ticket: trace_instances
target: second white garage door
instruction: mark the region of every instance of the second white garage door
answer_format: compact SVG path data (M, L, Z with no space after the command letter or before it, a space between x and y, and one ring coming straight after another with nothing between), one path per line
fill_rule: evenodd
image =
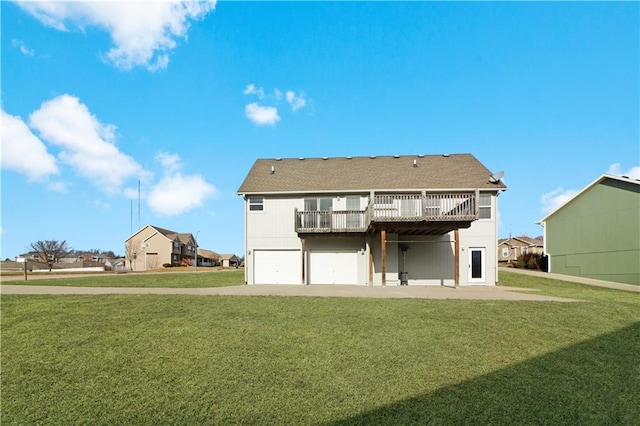
M301 252L298 250L254 250L254 284L301 284L302 279L301 264Z
M309 278L310 284L358 284L358 251L350 251L315 250L310 252L309 259Z

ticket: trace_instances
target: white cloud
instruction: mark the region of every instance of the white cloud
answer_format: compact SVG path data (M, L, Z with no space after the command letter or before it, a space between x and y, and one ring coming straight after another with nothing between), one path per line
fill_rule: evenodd
M609 174L620 176L625 176L629 177L633 179L640 179L640 166L632 167L626 171L622 169L621 163L613 163L609 168L607 172Z
M247 118L257 125L273 125L279 121L280 117L276 107L270 107L258 105L257 103L251 103L245 106L245 114Z
M32 56L36 55L34 50L27 47L22 41L17 39L12 39L12 44L13 46L18 48L21 52L22 53L27 56Z
M559 187L547 193L543 194L541 198L542 206L542 211L545 215L550 213L554 211L565 203L579 192L579 190L572 189L564 190L563 188Z
M54 156L47 152L47 148L38 137L35 136L24 122L18 117L8 114L4 111L1 111L1 155L1 164L2 168L10 169L25 175L32 181L40 181L51 175L59 174L59 170Z
M205 200L217 192L216 188L212 185L208 183L199 175L183 176L180 172L170 176L166 176L150 191L147 202L152 211L161 216L175 216L181 214L198 207L202 206Z
M258 88L252 83L248 84L243 92L243 94L248 95L256 95L259 99L263 100L265 96L264 94L264 90L262 87Z
M107 193L118 190L125 180L130 177L145 173L139 164L130 157L119 151L114 144L116 127L109 124L102 124L98 120L78 98L65 94L43 103L39 109L31 114L29 122L31 127L39 131L41 137L50 143L60 146L62 151L59 156L61 160L76 169L79 174L89 179Z
M286 98L287 102L291 105L293 111L296 111L306 106L307 101L304 97L304 93L298 95L293 91L287 91L286 94Z
M172 154L161 152L156 155L156 160L160 162L165 169L167 173L172 173L177 171L181 169L182 167L181 161L180 157L176 154Z
M48 183L47 188L50 190L55 192L66 193L67 191L67 187L65 183L61 182L53 182L49 184Z
M109 33L114 45L105 55L105 59L124 71L139 66L143 66L152 71L166 67L169 61L168 54L176 45L176 39L186 39L191 20L201 20L215 8L216 0L156 1L140 1L118 0L100 2L86 1L61 2L57 1L31 1L17 0L18 5L44 24L60 31L68 31L76 29L82 31L87 27L97 27Z

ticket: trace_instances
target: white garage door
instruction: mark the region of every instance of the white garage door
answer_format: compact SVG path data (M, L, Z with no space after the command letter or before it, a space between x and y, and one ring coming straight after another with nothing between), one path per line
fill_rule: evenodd
M299 250L254 250L254 284L301 284L302 279L301 262L301 254Z
M310 252L309 261L309 274L311 284L358 284L358 251L338 251L318 250Z

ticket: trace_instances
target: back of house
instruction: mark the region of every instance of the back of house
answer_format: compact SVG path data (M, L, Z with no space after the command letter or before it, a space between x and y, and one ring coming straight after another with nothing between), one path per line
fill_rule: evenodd
M497 280L497 216L498 194L507 189L498 175L494 175L471 154L446 155L384 156L328 158L257 159L238 191L244 200L245 238L245 278L247 284L349 284L372 285L444 285L495 284Z

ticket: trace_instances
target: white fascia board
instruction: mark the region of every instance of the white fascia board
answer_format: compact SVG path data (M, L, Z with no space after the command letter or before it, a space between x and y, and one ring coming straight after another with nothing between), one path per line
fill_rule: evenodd
M147 224L138 230L127 238L126 237L125 242L128 241L133 238L138 234L148 227L152 227L153 229L153 226Z
M239 193L237 194L244 197L249 196L276 195L297 195L320 194L346 194L363 193L368 194L373 191L375 193L414 193L424 191L430 193L455 192L475 192L476 190L483 192L499 193L506 190L502 188L498 189L484 188L480 189L476 188L420 188L404 189L399 188L395 189L362 189L340 190L329 190L307 191L288 191L254 192L247 192Z
M160 233L157 231L155 232L148 237L143 240L143 242L146 242L147 241L156 235ZM162 233L161 235L163 235Z

